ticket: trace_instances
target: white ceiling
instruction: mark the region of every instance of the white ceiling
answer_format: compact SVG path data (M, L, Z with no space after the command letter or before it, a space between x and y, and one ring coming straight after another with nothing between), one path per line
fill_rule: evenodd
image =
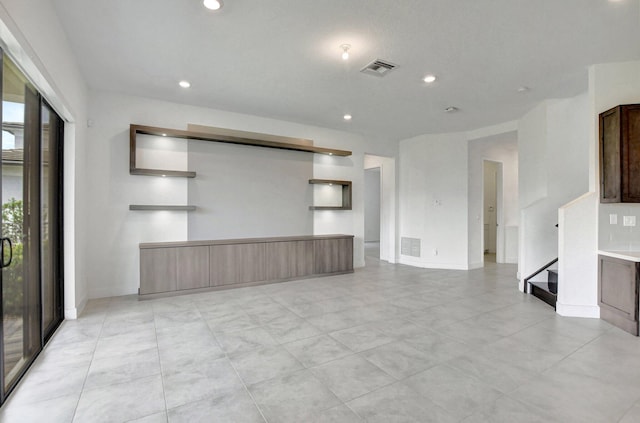
M572 96L587 90L587 68L589 64L640 59L640 0L394 0L227 0L219 13L206 10L200 0L52 0L88 83L94 88L317 125L396 140L420 134L468 130L516 119L543 99ZM377 57L398 64L398 68L383 78L360 74L359 69ZM352 44L350 60L342 61L340 44ZM432 72L440 78L429 87L421 78ZM188 91L177 86L177 82L184 78L193 84ZM442 112L446 106L456 106L461 110L449 114ZM350 123L341 119L345 112L354 115ZM526 93L516 92L520 86L531 87Z

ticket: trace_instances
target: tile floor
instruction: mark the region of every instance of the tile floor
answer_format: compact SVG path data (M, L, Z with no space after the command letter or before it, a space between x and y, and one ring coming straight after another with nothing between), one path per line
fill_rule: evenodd
M353 274L140 302L133 296L90 301L80 320L65 321L7 404L0 411L1 422L191 422L510 422L640 422L640 340L598 320L559 317L545 304L516 290L515 266L489 264L483 269L468 271L428 270L388 264L369 259L367 267Z

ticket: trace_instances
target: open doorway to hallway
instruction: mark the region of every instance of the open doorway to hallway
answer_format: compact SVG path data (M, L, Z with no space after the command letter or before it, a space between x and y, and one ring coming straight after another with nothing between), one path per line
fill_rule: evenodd
M381 175L381 170L379 166L374 168L365 169L365 216L364 220L365 224L365 256L380 259L380 213L381 183L380 179Z
M504 257L503 238L500 233L502 226L502 208L503 204L502 197L502 163L488 160L483 160L483 255L485 263L492 262L504 262Z
M396 171L394 158L365 154L364 160L365 180L364 194L365 212L365 256L372 257L391 263L397 263L396 238Z

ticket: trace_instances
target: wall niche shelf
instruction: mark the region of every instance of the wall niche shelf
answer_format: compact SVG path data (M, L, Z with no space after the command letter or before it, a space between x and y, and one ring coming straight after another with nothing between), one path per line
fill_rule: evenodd
M129 205L129 210L134 211L196 211L196 206L192 205Z
M342 186L342 206L310 206L309 209L312 210L352 210L352 182L350 181L337 180L317 179L310 179L308 184L336 185Z
M195 178L197 172L170 170L138 168L136 164L136 138L138 134L207 141L259 147L280 149L345 157L352 155L351 151L326 148L288 142L274 141L274 136L265 134L252 134L252 138L247 138L247 132L242 131L222 130L217 134L213 132L208 133L130 124L130 174L136 175ZM284 140L296 140L288 137L280 137ZM308 140L297 140L299 141L310 141Z

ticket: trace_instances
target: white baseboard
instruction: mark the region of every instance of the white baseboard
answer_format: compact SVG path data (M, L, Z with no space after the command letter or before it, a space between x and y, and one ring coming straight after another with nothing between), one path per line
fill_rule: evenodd
M432 263L424 262L404 256L400 256L399 263L411 266L425 268L434 269L457 270L469 270L469 266L465 265L445 263Z
M479 262L475 263L470 263L468 266L468 270L476 269L485 267L484 266L484 262Z
M78 306L79 307L65 308L64 313L64 317L69 320L73 320L77 319L84 309L87 303L88 299L84 298Z
M600 318L600 308L596 306L579 305L563 304L557 301L556 307L556 311L559 315L567 317L597 318Z

